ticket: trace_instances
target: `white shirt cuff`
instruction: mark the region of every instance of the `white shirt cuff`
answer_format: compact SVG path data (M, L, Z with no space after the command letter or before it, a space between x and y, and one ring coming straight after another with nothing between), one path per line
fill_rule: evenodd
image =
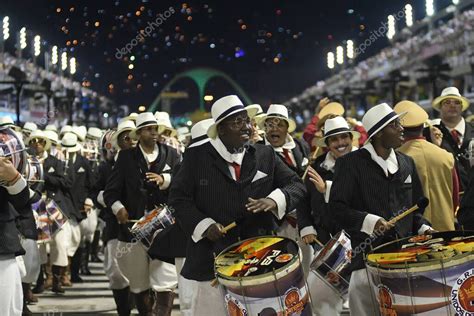
M100 191L97 197L97 199L98 203L104 207L105 208L108 206L106 205L103 197L104 191L102 191L104 190Z
M363 232L369 235L372 235L374 231L375 226L378 220L382 218L378 216L373 214L368 214L365 218L362 225L361 232Z
M27 185L27 183L23 176L22 175L18 181L13 185L11 186L5 186L5 188L10 195L16 195L20 193Z
M191 236L193 241L196 243L200 241L200 240L205 237L203 235L210 225L217 223L211 218L205 218L197 224L193 232L192 236Z
M276 189L267 196L267 198L269 198L273 200L277 205L277 212L273 212L275 216L279 219L282 219L285 215L287 205L286 200L286 198L284 194L280 189Z
M329 204L330 192L332 185L333 182L329 180L326 180L326 191L324 195L325 202Z
M165 174L161 174L164 180L162 184L159 187L160 190L166 190L169 186L171 182L171 174L167 173L163 173Z
M312 234L317 235L317 233L314 227L312 226L307 226L300 230L300 236L303 237L307 236Z
M114 215L116 215L119 211L120 209L124 208L124 205L119 201L117 201L113 203L111 207L112 210Z
M427 230L431 229L433 228L428 225L424 224L423 224L418 231L419 236L420 235L424 234Z
M86 198L84 202L84 206L85 205L93 207L94 205L94 204L91 198Z

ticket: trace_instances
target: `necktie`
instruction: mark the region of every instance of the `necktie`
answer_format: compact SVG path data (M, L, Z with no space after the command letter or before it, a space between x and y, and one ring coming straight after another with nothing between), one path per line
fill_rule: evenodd
M461 136L459 132L457 130L453 129L452 131L451 129L451 134L453 139L459 148L461 141L460 136Z
M234 162L232 163L231 164L234 169L236 180L237 181L239 181L240 177L241 170L241 166L238 164Z
M294 168L294 164L289 154L289 153L288 149L283 149L283 152L286 163L290 166L293 166Z

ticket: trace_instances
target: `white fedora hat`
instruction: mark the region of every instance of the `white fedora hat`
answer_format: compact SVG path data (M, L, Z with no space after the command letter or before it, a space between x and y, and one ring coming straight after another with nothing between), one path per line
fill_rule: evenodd
M131 113L127 116L122 119L123 121L128 120L130 120L134 122L135 123L139 114L138 114L134 112Z
M386 103L382 103L373 107L366 112L362 119L362 123L368 134L368 140L364 143L368 143L371 138L380 131L387 125L391 122L400 117L406 114L406 112L398 114Z
M23 127L23 130L26 131L32 132L38 129L37 125L35 123L31 122L26 122Z
M48 124L45 128L44 130L47 131L53 131L57 133L58 131L57 127L55 126L57 125L52 124Z
M288 111L287 107L283 105L279 104L271 104L266 114L258 118L257 123L259 127L259 128L264 129L264 124L267 118L277 118L285 120L288 124L288 133L289 133L293 132L296 128L296 124L294 120L290 118L289 119Z
M158 133L161 134L166 130L170 130L171 132L171 136L173 137L177 135L177 131L172 126L169 114L166 112L155 112L155 116L157 120L158 124Z
M61 137L65 136L63 135L67 133L72 133L73 131L73 130L72 126L68 125L64 125L61 129L60 134Z
M324 130L324 137L323 137L317 141L317 146L322 147L327 147L327 144L325 142L326 139L332 136L345 133L351 133L355 139L356 138L360 137L360 133L356 131L351 130L346 120L340 116L334 117L336 118L329 119L325 121Z
M59 142L58 134L55 131L51 130L47 130L43 131L44 135L50 140L52 144L57 145Z
M61 141L61 146L69 152L69 153L81 151L82 147L78 142L78 138L76 134L71 132L66 132L68 133L65 133Z
M3 116L1 117L0 118L0 128L5 127L11 128L15 130L15 131L19 131L20 130L18 126L15 125L13 119L9 116Z
M261 105L257 104L252 104L245 107L246 110L253 110L253 109L257 110L256 114L254 116L255 119L262 116L263 115L265 115L265 113L262 108Z
M212 118L215 122L209 128L207 133L210 138L214 139L218 136L217 129L217 125L222 122L226 118L235 114L243 111L247 111L248 117L253 118L257 112L257 109L245 109L245 108L241 100L235 95L228 95L217 100L212 106L211 110Z
M102 130L96 127L89 127L86 137L93 139L95 139L99 140L102 136Z
M73 126L72 128L72 132L77 135L78 139L80 142L84 141L87 135L87 130L85 126Z
M189 146L187 147L190 148L197 147L202 145L210 141L209 136L208 138L207 132L210 126L214 123L214 119L205 119L196 123L191 129L191 141Z
M48 151L51 145L51 141L43 131L37 129L37 130L32 131L27 141L28 145L30 144L31 140L36 139L41 139L45 141L46 143L44 146L44 150Z
M143 112L138 115L136 119L136 128L130 132L130 137L137 139L136 131L137 131L142 128L149 126L156 126L158 130L158 123L156 117L150 112Z
M136 129L134 121L130 120L124 120L126 121L121 121L118 125L117 130L113 132L111 139L111 142L114 147L118 149L119 149L117 140L121 133L128 131L132 131Z
M448 87L444 89L443 89L440 96L434 99L432 105L433 108L439 111L441 106L442 101L449 98L456 99L460 101L462 105L462 111L468 110L469 106L469 100L461 95L457 87Z
M191 134L189 128L187 126L183 126L176 129L177 134L178 136L178 140L182 142L187 138L185 137L191 136Z

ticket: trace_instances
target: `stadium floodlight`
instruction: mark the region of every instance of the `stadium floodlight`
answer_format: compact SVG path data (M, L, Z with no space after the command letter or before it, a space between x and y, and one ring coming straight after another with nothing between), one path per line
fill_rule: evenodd
M76 59L77 58L73 57L71 58L70 59L69 70L72 75L76 73Z
M3 40L7 40L8 39L10 35L9 28L9 17L7 16L6 15L3 19Z
M388 27L387 36L390 40L394 37L396 33L395 24L395 19L393 15L389 15L387 19L388 21Z
M333 69L335 66L335 57L333 52L329 52L327 55L327 65L329 69Z
M58 62L58 48L57 46L53 46L52 48L51 61L53 65L56 65Z
M344 60L344 50L342 46L338 46L336 49L336 62L339 64L343 64Z
M62 52L61 57L61 70L63 70L63 71L67 69L68 62L67 53L67 52Z
M354 57L354 42L352 40L348 40L346 43L346 54L348 59L353 59Z
M39 35L36 35L34 38L34 56L39 56L41 52L41 39Z
M22 50L27 47L26 36L26 28L24 27L23 26L20 30L20 49Z
M425 7L426 5L426 16L430 17L434 15L435 11L434 2L434 0L426 0Z
M405 18L406 24L409 28L410 27L413 25L413 7L409 4L408 3L405 7Z

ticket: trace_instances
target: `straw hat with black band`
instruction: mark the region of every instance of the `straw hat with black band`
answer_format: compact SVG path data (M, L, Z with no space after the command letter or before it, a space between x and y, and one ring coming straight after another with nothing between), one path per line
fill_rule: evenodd
M134 139L138 139L137 134L136 132L142 128L150 126L156 126L158 132L158 123L156 117L150 112L143 112L138 115L136 119L136 129L131 131L129 135L130 137Z
M432 105L433 108L439 111L441 107L441 104L444 100L449 99L455 99L460 101L462 106L462 111L464 111L468 109L470 104L468 99L462 96L461 95L456 87L448 87L444 89L443 89L440 96L434 99Z
M362 119L362 123L368 134L368 137L365 143L366 145L372 138L372 137L380 131L391 122L405 115L407 113L403 113L397 114L386 102L381 104L377 105L368 110Z

